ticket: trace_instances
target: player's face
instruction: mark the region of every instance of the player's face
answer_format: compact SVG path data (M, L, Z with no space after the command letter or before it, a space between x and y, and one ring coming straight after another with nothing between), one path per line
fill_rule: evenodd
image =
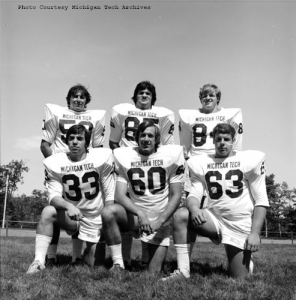
M70 155L73 156L81 156L86 152L85 148L86 142L84 134L71 134L68 139L68 146L70 151Z
M70 100L70 104L69 108L72 110L77 112L81 112L85 110L86 101L86 97L84 95L83 96L81 91L79 91L73 96L71 96Z
M207 113L205 114L216 112L218 109L218 102L219 102L217 98L214 90L210 91L208 91L204 92L201 99L202 109L203 113Z
M139 145L139 150L140 154L145 155L150 155L154 153L155 151L155 128L151 126L152 127L147 127L141 134L140 132L139 139L138 143Z
M229 134L217 133L214 139L216 158L224 158L228 157L231 153L233 148L234 139L232 138L231 134Z
M137 93L136 102L135 106L140 109L147 110L145 109L150 109L152 105L152 93L147 89L143 90L141 90Z

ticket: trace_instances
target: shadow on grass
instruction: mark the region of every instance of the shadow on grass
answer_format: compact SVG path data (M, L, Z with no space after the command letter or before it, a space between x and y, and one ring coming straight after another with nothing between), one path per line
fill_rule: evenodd
M207 277L214 274L219 275L228 276L228 272L223 264L213 266L208 263L204 263L192 262L190 264L190 271L192 275L197 274L203 277ZM166 262L164 268L164 272L168 274L173 272L173 271L177 269L177 262L175 261L169 261L171 262Z

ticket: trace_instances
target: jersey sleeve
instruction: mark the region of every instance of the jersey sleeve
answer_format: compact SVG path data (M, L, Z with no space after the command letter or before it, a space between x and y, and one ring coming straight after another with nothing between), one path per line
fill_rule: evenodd
M175 116L173 112L171 111L169 111L169 113L163 120L161 128L160 127L161 141L162 145L165 145L174 144L174 130Z
M234 150L242 150L243 134L243 120L241 108L240 110L239 108L230 121L230 125L232 125L236 130L235 141L234 146Z
M117 111L116 107L113 107L111 112L110 129L110 135L109 140L113 142L118 143L120 142L123 130L122 126L121 125L121 114Z
M120 163L118 156L121 153L118 153L118 149L121 149L119 148L114 150L114 159L115 167L114 165L116 177L116 181L128 184L128 180L127 175L126 175L124 166Z
M192 130L188 123L185 120L185 115L183 110L180 110L179 113L179 134L180 144L181 146L182 144L185 157L186 159L188 156L188 154L190 151L191 146L192 142Z
M201 174L199 173L201 173L196 166L196 163L194 163L194 159L196 158L190 158L187 162L189 173L191 183L191 187L190 192L188 197L193 197L197 199L197 200L201 200L204 194L204 192L206 189L205 183Z
M44 184L48 192L48 202L50 203L53 198L57 196L62 197L63 197L63 185L61 180L57 173L51 169L47 162L49 160L45 160L44 162L45 172L45 180Z
M103 147L105 138L105 116L106 112L104 112L102 117L97 121L94 129L92 133L92 147L95 148L99 147Z
M101 183L102 185L104 198L105 202L112 201L114 201L115 185L115 176L114 171L113 156L111 152L110 155L106 162L104 163L102 172L101 177Z
M249 172L248 181L251 193L255 202L255 206L263 206L268 207L269 203L266 190L265 171L265 156L266 155L261 152L259 152L260 157L256 159L258 161L255 165L253 169Z
M44 108L44 115L42 131L41 139L46 141L50 143L51 144L53 144L55 140L57 131L58 129L58 124L57 119L53 111L52 112L52 107L50 104L46 104Z
M172 183L182 183L183 181L184 172L185 168L185 161L182 149L179 145L178 147L177 145L178 149L174 155L174 162L172 165L172 171L171 173L169 182Z

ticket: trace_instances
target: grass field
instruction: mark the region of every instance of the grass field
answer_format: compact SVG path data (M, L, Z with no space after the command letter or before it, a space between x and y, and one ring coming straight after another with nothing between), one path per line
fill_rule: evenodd
M278 245L262 244L259 252L254 255L255 268L253 277L243 280L233 280L227 276L227 269L224 247L203 242L196 244L192 255L191 270L192 274L190 279L168 284L159 281L163 274L156 277L136 268L139 257L140 242L135 240L133 250L133 263L135 270L118 274L111 274L108 270L112 263L107 250L106 268L102 267L93 269L83 266L73 268L68 265L71 259L71 243L69 239L61 238L57 257L62 265L33 275L27 275L26 272L34 256L34 237L1 237L1 299L83 299L142 299L222 299L259 299L296 300L296 245ZM173 247L170 247L164 271L169 272L174 270L176 266L176 257Z

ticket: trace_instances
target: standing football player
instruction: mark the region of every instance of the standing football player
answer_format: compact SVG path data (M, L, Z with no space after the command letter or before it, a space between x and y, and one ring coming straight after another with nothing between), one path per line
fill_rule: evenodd
M236 131L230 124L220 123L213 130L213 137L215 148L215 154L205 154L200 157L194 156L188 160L191 183L191 190L187 202L187 208L180 208L173 217L173 236L177 257L178 269L168 277L162 279L165 281L173 279L190 278L190 241L195 240L196 234L210 238L214 244L224 243L228 262L228 271L233 278L242 278L252 273L253 269L252 253L258 251L260 243L260 233L266 214L266 209L269 205L266 189L265 178L265 154L259 151L250 150L246 151L238 151L234 150ZM200 203L206 189L209 196L208 208L200 209Z
M67 107L63 107L53 104L46 104L44 112L44 124L42 130L41 150L45 158L53 154L63 152L68 152L69 150L67 145L65 142L65 137L69 128L76 124L84 125L89 131L91 135L90 148L103 147L105 126L105 117L106 111L102 110L87 110L87 106L91 100L91 95L83 85L79 84L70 88L66 97L67 103ZM55 226L52 242L48 250L46 266L54 265L56 261L57 246L61 229ZM83 244L83 242L74 235L72 238L73 245L72 264L77 264L81 263L81 255Z
M78 238L86 242L87 246L84 257L84 261L92 268L96 262L96 245L100 238L100 233L102 225L101 212L105 204L110 203L114 203L114 196L115 182L112 150L104 148L94 149L87 150L90 143L90 134L86 128L82 125L74 125L67 132L65 141L69 149L68 153L59 153L49 157L44 160L45 172L45 185L49 194L48 198L50 205L45 207L42 212L37 228L35 250L35 258L27 272L29 274L35 273L45 269L45 257L53 236L54 224L66 230L68 234L72 235L78 233Z
M199 97L202 107L199 109L193 110L183 109L179 110L179 131L180 143L184 148L184 154L186 159L198 155L205 154L203 153L211 154L215 152L214 144L210 135L214 127L219 123L227 123L231 125L235 128L235 139L234 150L242 150L243 124L241 108L220 108L219 105L221 98L221 91L215 84L205 84L200 90ZM185 184L184 188L187 196L190 190L190 181L187 169L185 175ZM206 198L205 196L201 204L207 206L203 202Z
M150 120L140 124L135 135L135 139L138 145L137 147L123 147L114 150L114 159L117 176L115 194L115 204L105 207L102 212L103 228L107 244L110 248L113 261L113 268L118 269L125 268L121 250L122 246L121 230L131 232L135 238L140 238L147 245L148 251L148 271L152 273L160 272L166 255L170 240L170 218L179 205L181 199L182 181L184 170L184 159L182 146L176 145L170 145L160 146L160 132L158 127Z
M174 127L175 117L173 112L166 108L154 106L157 98L156 95L156 90L154 85L148 81L141 81L136 87L132 99L135 104L126 103L120 104L113 107L112 110L110 126L110 134L109 145L112 150L121 147L125 147L129 146L134 147L138 146L135 140L135 133L140 123L147 120L153 121L160 128L161 143L162 145L174 144ZM131 258L132 236L128 234L123 234L123 253L124 259L127 265L131 264ZM146 244L142 243L142 265L143 267L147 266L148 256L148 251L144 248Z

